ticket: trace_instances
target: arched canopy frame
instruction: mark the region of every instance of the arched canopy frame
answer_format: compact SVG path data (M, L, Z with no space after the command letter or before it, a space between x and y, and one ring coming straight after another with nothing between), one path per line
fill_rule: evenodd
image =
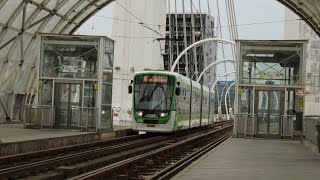
M7 94L26 94L31 93L36 75L36 68L38 56L37 51L36 35L40 33L63 34L72 34L87 20L100 10L115 0L28 0L1 0L0 3L0 83L0 92Z
M5 93L19 93L24 94L30 92L33 81L35 78L36 68L35 42L36 33L70 34L74 33L78 28L97 12L115 0L25 0L0 0L0 17L1 15L0 25L0 92ZM320 34L320 1L316 0L276 0L289 8L302 18L319 36Z
M197 82L200 82L201 79L204 74L210 67L218 65L221 63L231 62L232 63L236 63L236 60L234 59L225 59L223 60L217 61L210 64L202 71L197 80Z

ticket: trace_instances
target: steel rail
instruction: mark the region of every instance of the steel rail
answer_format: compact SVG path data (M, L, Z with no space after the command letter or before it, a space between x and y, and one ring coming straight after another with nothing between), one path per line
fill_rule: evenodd
M160 136L158 137L151 138L130 142L126 142L128 143L116 145L112 147L106 147L82 152L74 154L57 157L49 159L21 165L3 169L0 170L0 178L7 177L17 176L22 173L28 172L29 173L33 171L40 171L41 169L48 168L59 165L61 165L67 162L86 160L91 157L96 156L100 155L99 154L107 156L111 155L128 150L138 147L145 146L149 144L151 144L155 142L167 140L169 138Z
M77 167L80 173L82 173L108 165L116 161L120 161L133 156L140 155L148 151L158 149L164 145L166 146L169 142L173 143L178 139L184 139L191 135L195 135L198 133L203 133L203 130L218 130L222 127L228 125L232 122L224 121L226 122L217 122L212 125L206 127L205 129L201 128L177 133L172 136L164 136L148 137L145 139L138 139L142 136L135 136L124 138L113 139L96 143L88 143L81 145L73 145L66 148L68 150L78 150L76 151L67 151L62 148L55 148L53 152L58 152L61 154L56 154L54 157L45 155L45 151L41 151L44 158L40 156L35 156L40 159L32 159L30 155L27 160L31 162L20 162L19 165L6 168L0 169L0 178L25 178L29 176L34 176L38 174L56 169L61 166L66 167L72 165L72 167ZM76 149L80 147L93 147L98 144L99 145L92 149ZM60 171L56 174L59 175L64 174L69 172ZM85 166L77 166L83 162L87 162ZM104 147L107 145L112 145L112 147ZM22 154L17 157L23 158ZM121 144L111 144L113 143L123 143ZM28 154L34 155L34 153L30 153ZM67 155L62 154L67 152ZM127 142L128 140L134 142ZM76 174L72 176L78 175Z
M209 132L203 134L174 144L170 145L164 147L151 152L128 159L96 170L90 172L70 179L76 180L93 179L99 179L108 177L111 178L108 176L113 176L118 171L125 171L125 169L129 171L128 169L132 167L136 164L144 164L143 162L149 159L152 159L157 160L161 154L163 158L167 153L170 157L169 152L174 152L180 149L186 148L188 145L194 145L198 143L200 138L208 138L208 137L212 138L212 135L217 135L217 134L225 131L226 130L232 130L233 125L228 125L228 126ZM130 174L130 172L127 172L123 174Z
M8 167L9 166L4 164L15 164L19 163L28 159L43 158L47 156L56 155L62 153L68 153L81 150L82 152L84 149L95 148L99 146L111 145L117 143L127 142L142 138L141 136L137 135L132 135L134 136L129 136L111 139L92 142L80 144L66 146L35 151L26 153L17 154L5 156L0 156L0 168L3 169L4 167Z
M162 180L169 179L178 173L189 165L193 162L219 145L229 138L231 137L232 133L228 133L212 143L211 143L190 155L182 159L170 166L160 171L147 179L153 180L157 179L158 180Z

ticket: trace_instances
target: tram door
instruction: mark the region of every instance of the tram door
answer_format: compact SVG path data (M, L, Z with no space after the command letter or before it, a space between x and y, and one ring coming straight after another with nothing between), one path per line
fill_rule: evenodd
M257 115L257 136L264 137L272 137L276 138L280 136L281 118L281 116L284 111L283 112L284 106L284 91L280 90L256 90L255 101L255 111Z
M56 108L55 115L54 127L57 128L74 128L78 126L78 122L80 118L79 107L81 107L82 101L82 84L68 83L55 83L54 94L54 104Z

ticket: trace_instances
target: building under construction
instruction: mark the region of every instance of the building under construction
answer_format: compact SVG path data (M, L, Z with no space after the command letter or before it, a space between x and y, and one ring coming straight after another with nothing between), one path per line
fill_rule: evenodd
M213 16L206 14L193 14L193 19L191 14L185 14L185 19L183 14L166 14L166 39L165 43L164 64L164 69L168 71L171 67L174 61L184 49L193 43L199 41L203 39L215 37L215 33L214 29L215 25ZM197 78L204 68L215 61L216 61L216 43L208 43L197 47L189 51L185 57L180 60L178 67L176 71L183 75L190 77ZM211 67L204 76L203 80L203 84L210 87L214 83L215 75L215 67Z

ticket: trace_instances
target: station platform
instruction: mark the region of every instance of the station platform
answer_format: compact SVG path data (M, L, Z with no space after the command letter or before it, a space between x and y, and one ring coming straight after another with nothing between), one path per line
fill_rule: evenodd
M261 139L252 139L230 138L218 147L196 161L194 162L174 177L171 179L178 180L191 180L195 179L200 180L268 180L272 179L291 180L309 180L320 179L320 173L319 169L320 165L320 158L318 154L313 154L312 151L298 141Z
M128 128L122 127L114 127L114 131L110 132L83 132L79 130L57 129L25 129L23 124L0 124L0 156L10 155L14 154L23 153L40 150L65 146L84 143L92 142L107 139L129 135L134 133Z

